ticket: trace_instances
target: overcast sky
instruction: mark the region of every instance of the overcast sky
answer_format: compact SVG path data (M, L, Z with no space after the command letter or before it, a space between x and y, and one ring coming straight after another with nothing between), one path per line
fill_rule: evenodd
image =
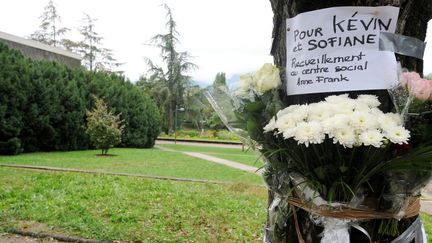
M170 7L177 25L181 43L178 47L178 51L188 51L193 57L192 61L200 67L190 73L194 80L203 83L211 84L217 72L225 72L228 79L233 75L253 71L259 68L264 62L273 62L269 54L271 43L272 21L272 13L270 4L268 0L149 0L125 0L121 1L105 0L53 0L62 19L59 27L67 27L73 29L81 25L80 21L85 13L98 20L96 24L96 31L104 38L103 46L113 50L118 61L126 63L121 68L131 81L136 81L140 75L145 74L147 69L142 57L148 57L153 60L158 60L159 50L144 44L156 34L166 33L165 20L166 11L161 7L161 3L167 3ZM49 0L3 0L0 18L0 31L23 37L29 36L33 31L37 30L41 22L39 18ZM425 57L425 73L432 73L432 48L428 47ZM432 35L429 31L427 40L432 44ZM71 36L70 39L76 39L80 36Z

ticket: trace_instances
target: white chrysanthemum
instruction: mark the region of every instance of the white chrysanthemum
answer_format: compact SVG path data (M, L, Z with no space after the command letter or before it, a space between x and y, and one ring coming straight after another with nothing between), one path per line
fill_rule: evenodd
M380 109L376 108L371 108L370 110L370 114L375 115L373 116L378 116L384 114Z
M292 128L288 128L284 130L282 134L284 138L284 139L288 139L294 137L296 133L297 129L298 128L294 127Z
M302 122L298 124L297 125L297 130L296 128L294 139L298 141L299 144L304 144L309 147L309 144L317 144L322 143L325 137L324 133L323 133L321 124L318 122L313 121L311 122Z
M396 113L386 113L386 115L391 117L396 123L397 125L401 126L403 123L403 118L400 114Z
M348 99L343 102L344 103L339 104L339 108L341 111L342 112L346 114L348 112L353 112L356 107L356 103L355 101L351 99Z
M349 100L351 100L348 96L348 94L343 94L341 95L334 95L326 97L325 99L328 103L335 104L341 104Z
M286 114L278 118L275 123L275 128L277 128L280 134L288 130L289 129L295 128L295 127L297 124L296 120L292 117L291 112L290 114Z
M376 117L371 114L367 112L365 112L355 111L354 113L353 111L350 121L350 125L355 129L361 130L363 131L369 129L374 129L378 127L378 123Z
M308 115L309 110L309 106L307 105L301 105L294 109L293 110L290 114L295 121L298 122L305 121Z
M309 105L308 116L308 121L322 121L328 118L333 115L333 110L331 106L328 103L324 102L318 102L320 103L316 103Z
M355 144L359 143L357 141L356 135L353 129L349 126L344 126L334 130L332 134L333 140L334 143L338 143L338 142L345 147L352 148Z
M377 116L377 120L381 129L383 130L387 130L391 128L399 125L395 119L390 115L386 114L382 114Z
M384 138L383 134L377 129L370 129L372 130L367 130L363 132L359 135L359 141L360 145L362 143L366 146L373 146L378 148L382 145Z
M402 118L399 114L390 113L384 114L378 107L380 103L376 96L370 95L361 95L356 99L351 99L347 94L336 96L330 96L326 98L326 101L304 105L293 105L279 111L276 116L268 123L264 129L267 132L277 128L278 134L282 134L285 139L293 138L300 144L304 144L307 146L310 144L322 143L327 135L334 142L350 148L361 145L379 147L387 140L393 143L407 143L410 136L409 131L402 126L403 122Z
M279 117L284 116L282 115L288 114L296 110L301 106L299 105L293 105L289 106L283 109L278 111L276 116Z
M365 103L359 102L355 102L353 106L354 111L365 112L370 112L370 107Z
M377 96L373 95L359 95L356 100L359 102L367 105L371 108L377 107L381 104L380 103Z
M274 116L264 128L263 127L264 132L268 132L272 131L276 129L276 119Z
M341 114L349 115L353 113L354 107L348 104L349 105L345 105L337 104L327 103L327 105L330 110L332 114L332 115Z
M348 115L342 114L337 114L333 116L326 119L322 122L323 127L323 131L326 133L331 137L333 137L332 133L333 134L335 130L345 127L349 125L350 118Z
M392 143L401 144L408 143L408 141L410 137L410 133L408 130L401 126L394 126L384 130L385 137L387 137Z

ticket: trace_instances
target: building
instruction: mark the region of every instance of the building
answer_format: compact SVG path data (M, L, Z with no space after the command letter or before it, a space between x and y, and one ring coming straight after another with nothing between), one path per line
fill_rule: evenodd
M36 60L50 60L58 62L66 65L70 67L79 67L81 64L81 58L78 54L55 47L44 44L36 41L23 38L6 33L0 31L0 42L3 42L11 48L21 51L24 56Z

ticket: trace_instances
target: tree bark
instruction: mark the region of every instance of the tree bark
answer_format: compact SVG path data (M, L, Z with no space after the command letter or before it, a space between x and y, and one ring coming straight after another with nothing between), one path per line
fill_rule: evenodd
M286 83L285 69L287 60L286 51L286 19L291 18L301 13L330 7L345 6L395 6L400 8L400 10L396 33L417 38L424 41L426 35L427 23L432 17L432 0L306 0L270 0L271 6L274 14L273 19L273 41L271 51L275 65L279 67L281 71L281 77L284 83ZM322 228L316 226L310 221L307 213L300 210L297 215L303 237L306 242L319 242ZM322 100L324 97L336 93L314 94L287 96L285 92L281 91L281 97L285 105L315 102ZM423 60L405 56L396 55L404 68L422 73L423 69ZM374 91L364 91L348 92L351 94L373 94L378 95L383 106L382 109L389 111L393 106L386 90L378 90ZM299 242L292 217L287 222L286 233L286 242ZM352 242L366 242L363 236L356 237L353 231L351 238ZM269 191L269 206L275 196Z

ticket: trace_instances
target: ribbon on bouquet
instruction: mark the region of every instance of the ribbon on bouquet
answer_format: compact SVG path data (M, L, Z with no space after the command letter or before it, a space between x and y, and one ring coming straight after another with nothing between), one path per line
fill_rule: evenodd
M294 216L298 238L300 242L304 242L301 235L296 218L295 207L300 208L310 213L315 224L323 225L324 229L322 235L321 243L343 243L350 242L350 238L349 231L351 227L356 229L363 233L371 243L371 238L367 231L356 222L362 220L385 219L390 219L395 217L395 213L382 212L366 209L355 208L341 203L329 203L323 199L315 190L306 185L304 178L299 174L291 172L289 176L295 187L296 194L302 198L288 197L287 200L294 212ZM403 233L390 243L412 242L410 241L416 238L416 243L426 243L426 239L422 222L419 215L420 207L420 197L410 197L408 200L408 205L405 211L404 218L408 218L418 216L417 220Z

